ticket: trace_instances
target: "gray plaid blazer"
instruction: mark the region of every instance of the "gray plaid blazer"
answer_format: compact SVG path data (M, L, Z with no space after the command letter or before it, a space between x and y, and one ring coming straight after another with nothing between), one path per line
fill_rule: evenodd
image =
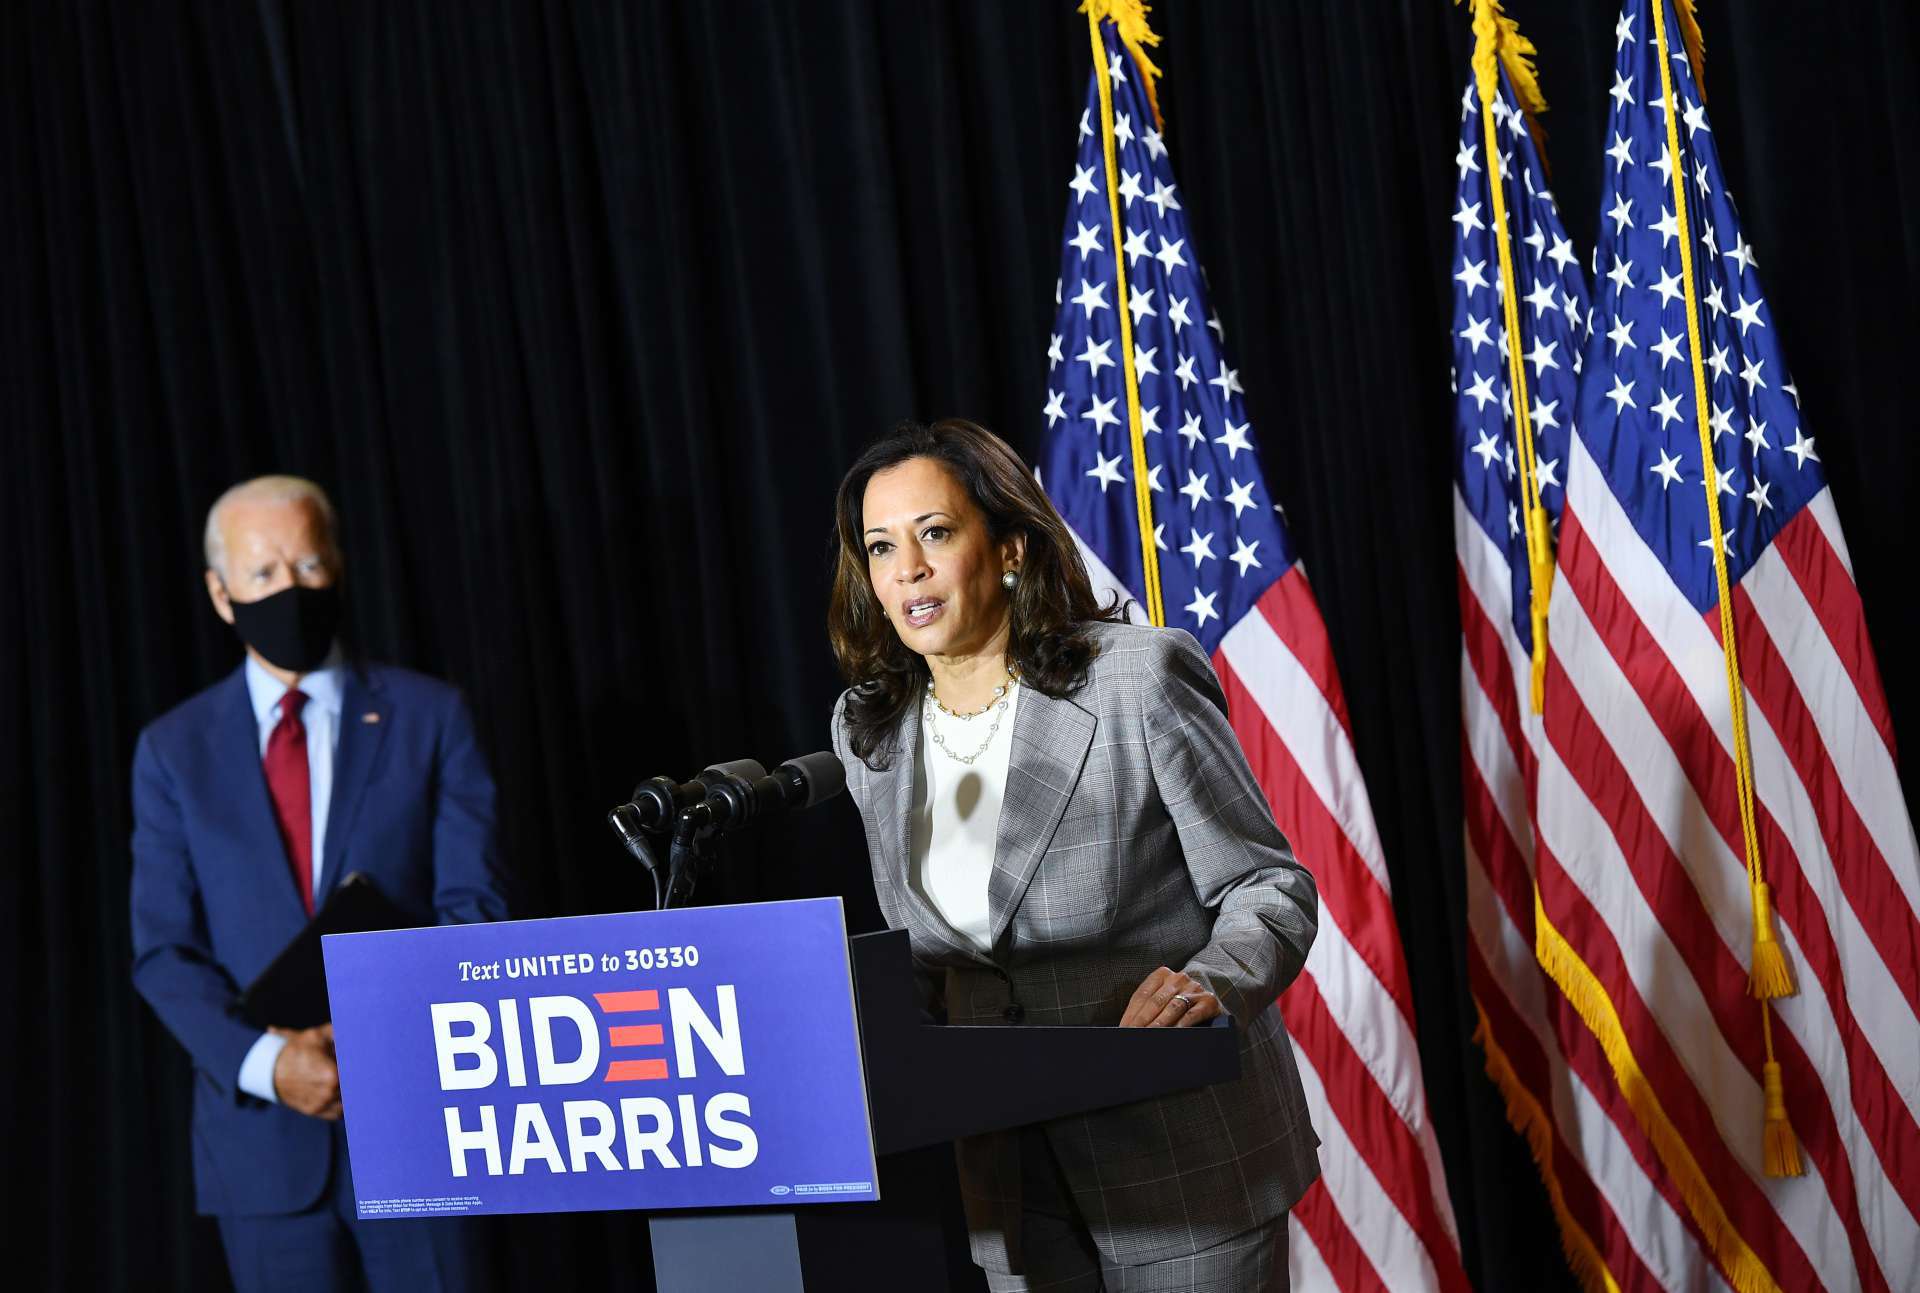
M1066 700L1022 690L988 893L993 955L984 956L950 928L910 880L910 821L920 729L919 706L912 706L870 769L849 748L839 701L832 736L863 820L879 903L891 927L908 929L925 992L943 997L951 1024L1114 1025L1138 983L1161 964L1179 968L1207 983L1234 1017L1241 1035L1242 1077L1230 1083L1052 1121L1044 1131L1100 1251L1111 1263L1131 1265L1189 1255L1284 1214L1318 1176L1317 1146L1285 1027L1274 1001L1301 969L1317 927L1317 890L1280 832L1228 721L1223 691L1198 643L1187 632L1123 624L1094 626L1100 652L1084 685ZM1017 1131L965 1138L956 1147L975 1260L991 1271L1020 1271L1021 1166Z

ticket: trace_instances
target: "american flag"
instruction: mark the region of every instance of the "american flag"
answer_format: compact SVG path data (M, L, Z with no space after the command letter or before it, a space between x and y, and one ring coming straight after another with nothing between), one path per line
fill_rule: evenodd
M1501 62L1496 86L1490 109L1498 158L1489 162L1483 108L1472 74L1462 100L1453 258L1455 429L1455 531L1462 628L1462 768L1469 917L1468 970L1487 1066L1536 1159L1572 1266L1586 1287L1665 1288L1695 1287L1693 1273L1711 1269L1685 1211L1645 1156L1645 1140L1587 1026L1536 960L1533 803L1543 723L1532 707L1531 589L1509 347L1517 351L1537 457L1541 502L1552 523L1559 524L1590 303L1587 277L1560 220L1519 94ZM1517 304L1518 335L1505 330L1504 288L1492 189L1500 180ZM1506 59L1519 53L1517 32L1486 30Z
M1719 1276L1742 1288L1912 1288L1920 1253L1920 859L1896 773L1893 734L1837 514L1720 162L1676 4L1628 0L1619 19L1592 313L1564 482L1536 802L1539 954L1587 1023L1614 1087L1641 1130L1626 1140L1672 1209L1690 1217ZM1736 782L1736 713L1730 702L1705 482L1709 471L1721 526L1755 787L1753 822L1797 994L1762 1004L1746 991L1755 934ZM1773 1179L1763 1170L1763 1027L1769 1027L1807 1176ZM1691 1247L1634 1232L1636 1263L1613 1271L1621 1284L1693 1285L1708 1277ZM1712 462L1702 463L1683 247L1690 253Z
M1286 835L1319 881L1320 929L1304 972L1280 1001L1321 1138L1322 1178L1291 1214L1291 1274L1297 1289L1466 1289L1442 1166L1428 1120L1408 980L1371 807L1352 751L1344 700L1320 614L1263 474L1242 398L1242 378L1228 358L1140 67L1108 21L1102 23L1106 61L1091 76L1069 193L1039 470L1043 483L1080 540L1097 583L1146 602L1119 311L1129 320L1166 622L1189 630L1208 651L1229 699L1231 721ZM1102 78L1110 90L1124 261L1124 308L1117 269L1103 136Z

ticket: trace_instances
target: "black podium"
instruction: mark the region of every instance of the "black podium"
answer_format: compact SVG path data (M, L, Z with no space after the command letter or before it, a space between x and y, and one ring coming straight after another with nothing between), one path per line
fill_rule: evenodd
M875 1149L884 1158L937 1145L968 1134L1004 1129L1232 1079L1239 1075L1239 1040L1225 1016L1208 1026L1182 1029L1011 1026L958 1027L929 1024L915 1004L908 936L902 930L849 939ZM704 1293L725 1288L794 1293L810 1288L893 1288L935 1291L949 1287L946 1250L938 1218L912 1215L913 1207L887 1206L887 1162L880 1165L883 1203L817 1204L798 1209L761 1208L654 1213L649 1221L659 1293ZM848 1272L863 1269L869 1278L852 1280Z

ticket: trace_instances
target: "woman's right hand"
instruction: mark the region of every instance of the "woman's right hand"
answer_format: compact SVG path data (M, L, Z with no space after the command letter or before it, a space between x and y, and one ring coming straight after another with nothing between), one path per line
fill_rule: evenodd
M1134 992L1120 1021L1120 1027L1185 1027L1203 1024L1223 1013L1223 1008L1218 998L1194 977L1163 966L1153 971Z

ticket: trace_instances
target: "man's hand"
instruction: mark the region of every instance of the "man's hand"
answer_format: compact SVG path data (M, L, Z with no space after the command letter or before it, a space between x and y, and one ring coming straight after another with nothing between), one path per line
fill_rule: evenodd
M1153 971L1134 992L1120 1021L1121 1027L1186 1027L1205 1023L1224 1012L1219 999L1197 979L1163 966Z
M307 1029L294 1031L273 1026L268 1031L287 1040L274 1063L273 1084L281 1103L300 1113L326 1120L338 1120L342 1112L331 1022Z

